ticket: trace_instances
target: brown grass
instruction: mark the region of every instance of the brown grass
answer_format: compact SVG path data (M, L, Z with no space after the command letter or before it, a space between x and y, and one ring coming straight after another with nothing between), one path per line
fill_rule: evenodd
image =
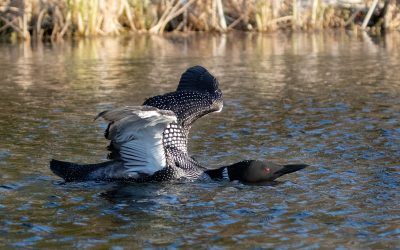
M304 1L296 0L160 0L27 0L0 0L0 37L15 39L59 40L68 37L85 36L83 37L117 35L129 32L146 32L157 34L168 32L205 31L224 32L231 30L237 30L267 32L280 29L301 30L316 30L330 28L359 28L371 1L365 0L357 7L340 5L326 5L323 0L310 0L304 6ZM390 1L385 16L380 19L368 29L374 32L379 31L383 28L387 30L400 30L400 7L397 0L382 0L378 6L382 9L384 1Z

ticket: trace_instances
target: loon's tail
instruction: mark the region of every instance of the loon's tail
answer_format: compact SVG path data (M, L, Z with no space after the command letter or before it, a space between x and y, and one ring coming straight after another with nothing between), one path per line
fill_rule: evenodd
M73 181L101 180L104 180L110 178L105 174L113 171L107 171L107 170L111 170L115 164L115 162L111 161L95 164L91 164L83 165L51 159L50 164L50 168L54 174L59 176L68 182Z

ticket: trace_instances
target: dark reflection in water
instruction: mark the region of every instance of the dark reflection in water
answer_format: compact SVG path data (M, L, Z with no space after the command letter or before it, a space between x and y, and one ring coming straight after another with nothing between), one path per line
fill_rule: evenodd
M111 247L179 247L200 246L204 247L323 248L398 248L400 233L400 87L399 34L394 34L379 39L342 33L265 35L255 34L197 35L161 37L145 36L121 39L84 40L54 45L0 45L0 138L0 248L50 248L62 245L69 248ZM95 162L105 159L105 141L102 134L105 124L93 123L93 117L102 110L123 105L140 105L145 98L174 90L181 73L188 67L196 64L205 65L219 78L226 101L223 112L210 115L198 122L192 131L190 149L197 159L206 165L222 165L245 159L274 159L280 162L304 162L313 166L283 178L276 184L247 186L239 183L214 182L153 184L83 183L64 184L48 170L50 157L79 162Z

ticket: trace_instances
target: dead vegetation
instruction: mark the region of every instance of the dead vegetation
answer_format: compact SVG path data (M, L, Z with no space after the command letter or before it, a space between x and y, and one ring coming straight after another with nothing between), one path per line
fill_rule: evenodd
M316 30L330 28L364 29L377 33L383 30L400 30L400 3L396 0L337 0L336 4L328 4L323 0L155 0L0 0L0 37L15 39L59 40L65 37L118 35L122 33L133 32L146 32L156 34L167 32L203 31L226 32L232 30L267 32L280 29L303 30Z

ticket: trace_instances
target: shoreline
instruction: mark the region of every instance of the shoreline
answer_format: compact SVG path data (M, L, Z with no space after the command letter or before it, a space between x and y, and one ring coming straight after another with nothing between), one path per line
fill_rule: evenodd
M236 31L222 34L205 32L191 32L183 34L175 33L166 33L161 35L137 34L126 36L64 39L56 42L46 41L17 41L13 43L0 41L0 47L5 53L12 57L13 54L22 54L27 58L41 57L40 53L48 49L56 52L61 50L67 53L73 53L77 55L82 55L97 59L113 58L120 53L125 55L136 54L144 58L167 54L171 52L190 54L195 57L200 56L199 51L211 58L215 58L224 55L234 54L238 56L257 50L259 54L267 57L273 54L278 54L289 50L295 55L304 55L303 48L308 48L315 53L326 51L328 47L347 49L342 45L347 43L349 47L362 43L366 54L379 51L380 47L392 54L398 54L400 46L400 32L391 32L384 35L372 36L365 32L358 33L340 30L325 30L320 32L302 32L282 31L271 33L261 33ZM100 55L91 53L98 50L102 47ZM88 50L82 48L91 48Z
M295 36L317 36L346 34L346 36L357 38L382 39L388 36L398 37L400 35L400 31L385 31L377 33L365 31L359 28L350 29L338 28L327 28L329 29L315 30L302 30L282 29L269 32L246 31L240 30L232 30L224 32L197 31L177 32L165 32L161 34L154 34L147 32L126 32L118 35L96 36L71 36L56 40L46 39L41 40L35 39L23 39L0 36L0 44L16 44L21 43L34 45L43 44L55 44L70 43L93 40L126 40L135 39L140 37L145 38L156 38L169 40L180 39L193 39L197 37L225 37L238 36L257 37L288 36L286 37Z
M192 32L227 33L234 31L257 33L286 32L319 32L327 30L350 30L354 32L366 31L370 34L377 35L390 31L400 31L400 6L396 1L382 0L367 1L363 0L343 0L328 4L323 0L275 0L267 1L255 0L251 1L237 0L210 0L206 1L188 0L184 1L174 0L153 2L128 0L114 1L103 1L99 0L89 1L81 0L40 2L32 0L23 1L22 5L16 1L8 1L2 0L0 4L0 40L8 40L14 42L18 40L35 41L56 41L86 37L125 36L135 34L187 34ZM343 1L349 2L344 6Z

